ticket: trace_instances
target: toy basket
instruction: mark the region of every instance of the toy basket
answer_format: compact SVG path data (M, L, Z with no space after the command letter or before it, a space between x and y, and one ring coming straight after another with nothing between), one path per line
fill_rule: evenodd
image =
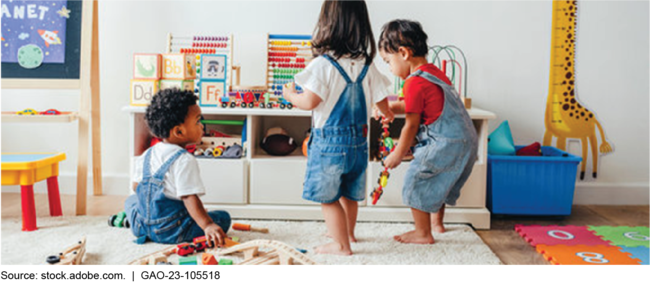
M542 156L514 156L488 155L487 192L487 206L493 214L541 215L570 215L573 200L577 170L577 166L581 162L581 158L553 147L542 146ZM517 150L523 146L516 146Z

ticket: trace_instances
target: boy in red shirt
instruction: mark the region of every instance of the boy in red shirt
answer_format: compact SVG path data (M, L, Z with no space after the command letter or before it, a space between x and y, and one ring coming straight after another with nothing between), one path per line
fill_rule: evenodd
M416 229L393 238L401 243L434 244L434 239L431 230L440 233L444 232L443 220L445 204L454 205L460 194L460 190L470 175L477 155L477 134L472 122L459 97L447 77L435 66L427 62L426 57L428 51L426 34L419 23L405 20L395 20L383 26L378 45L381 57L390 65L391 72L405 81L403 90L404 99L389 106L395 114L405 114L405 123L400 136L400 142L384 161L384 165L391 169L399 165L411 146L409 142L417 137L417 144L414 149L414 157L406 174L402 195L403 201L411 207Z

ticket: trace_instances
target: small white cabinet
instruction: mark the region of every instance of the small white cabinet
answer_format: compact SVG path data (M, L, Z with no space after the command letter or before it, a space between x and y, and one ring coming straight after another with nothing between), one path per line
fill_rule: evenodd
M224 159L217 162L213 159L201 158L197 158L201 173L201 177L206 189L206 194L201 198L205 203L224 204L245 204L247 200L246 190L241 189L247 187L248 179L247 161L244 159Z

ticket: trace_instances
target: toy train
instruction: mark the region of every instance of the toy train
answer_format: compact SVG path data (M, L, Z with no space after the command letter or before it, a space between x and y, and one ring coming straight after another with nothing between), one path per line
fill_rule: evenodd
M282 97L272 98L270 93L254 93L249 91L242 94L242 92L229 92L221 97L219 99L222 108L234 108L238 107L245 108L255 108L257 107L265 109L279 108L282 109L292 109L293 105Z

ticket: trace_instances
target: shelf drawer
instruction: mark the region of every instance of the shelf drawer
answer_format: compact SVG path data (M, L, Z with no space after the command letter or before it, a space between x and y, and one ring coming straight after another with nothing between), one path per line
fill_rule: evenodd
M206 194L201 198L205 203L216 204L246 204L246 190L248 177L247 162L245 159L209 159L197 158L201 174L202 180L206 188Z
M477 162L474 166L472 173L462 189L460 198L458 199L456 207L485 207L486 164ZM404 183L404 178L411 163L405 162L395 169L389 171L390 175L387 186L384 190L385 191L375 206L394 207L404 206L402 199L402 187ZM368 192L370 192L377 186L377 182L379 175L383 168L379 162L370 162L368 170ZM370 200L367 205L372 206Z
M250 182L250 204L273 204L296 205L317 205L316 203L304 200L302 198L303 185L305 176L307 160L305 157L295 156L297 157L259 158L261 159L252 158L250 166L251 177Z

